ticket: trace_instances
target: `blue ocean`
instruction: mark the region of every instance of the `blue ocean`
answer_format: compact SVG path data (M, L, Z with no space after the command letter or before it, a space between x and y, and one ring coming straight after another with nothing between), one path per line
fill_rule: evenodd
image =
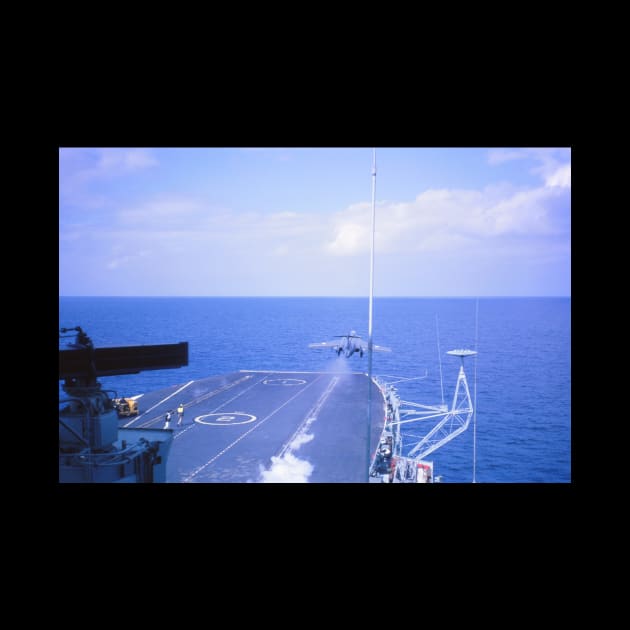
M464 360L471 394L476 391L476 425L427 457L434 462L434 471L446 483L468 483L473 477L473 438L476 432L476 482L571 482L571 298L374 298L373 343L392 348L392 353L374 353L373 374L386 376L386 380L415 379L396 383L400 397L406 401L427 404L451 403L461 360L445 353L454 348L478 348L478 357ZM354 330L368 340L368 298L180 298L59 297L59 326L64 327L82 326L97 347L110 346L189 342L189 366L100 379L104 387L129 396L204 377L241 370L326 370L335 354L331 349L308 349L308 343L326 341ZM353 370L367 371L367 356L348 358Z

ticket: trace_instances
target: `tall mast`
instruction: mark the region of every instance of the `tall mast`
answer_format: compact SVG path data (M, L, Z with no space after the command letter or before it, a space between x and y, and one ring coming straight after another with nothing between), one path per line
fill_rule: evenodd
M372 338L373 330L373 288L374 282L373 278L374 272L374 254L375 232L375 192L376 170L375 149L374 147L373 152L372 179L372 208L371 239L370 262L370 278L369 301L368 341L369 357L369 374L371 378L372 352L372 346L373 342Z
M372 181L372 218L371 239L370 262L369 314L368 327L368 412L367 416L368 420L367 435L367 467L366 472L369 480L370 456L370 441L372 418L372 368L373 346L373 305L374 263L375 220L375 192L376 170L375 148L373 148Z
M474 411L473 422L473 474L472 483L476 483L476 440L477 418L477 355L475 355L474 364L474 398L473 407ZM475 318L475 351L478 351L478 310L479 300L478 297L476 301Z

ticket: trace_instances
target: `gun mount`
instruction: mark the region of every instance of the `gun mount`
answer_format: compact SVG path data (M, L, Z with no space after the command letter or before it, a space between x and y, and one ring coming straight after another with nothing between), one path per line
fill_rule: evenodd
M188 364L188 343L97 348L81 327L61 328L60 333L77 333L74 343L68 344L68 349L59 349L59 379L64 381L63 388L68 397L60 400L59 421L59 482L159 482L165 479L166 461L172 438L172 430L150 429L118 428L118 415L109 391L102 389L96 377L137 373L147 370L178 368Z

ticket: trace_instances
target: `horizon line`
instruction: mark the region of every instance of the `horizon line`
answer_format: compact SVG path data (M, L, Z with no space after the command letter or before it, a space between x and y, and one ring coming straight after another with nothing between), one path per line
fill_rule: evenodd
M328 295L59 295L59 298L156 298L162 299L167 298L215 298L228 299L251 298L292 299L290 298L302 299L306 298L313 299L368 299L368 296ZM374 298L391 299L405 298L406 299L490 299L513 298L570 298L570 295L464 295L460 296L454 295L388 295L374 296Z

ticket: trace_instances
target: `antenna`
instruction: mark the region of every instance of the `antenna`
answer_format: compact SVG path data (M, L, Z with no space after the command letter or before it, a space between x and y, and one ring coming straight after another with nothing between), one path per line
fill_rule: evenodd
M375 193L376 167L375 148L373 148L372 181L372 222L370 260L370 276L369 299L368 341L368 412L367 416L368 420L367 425L367 462L366 471L369 482L370 456L370 441L372 414L372 398L371 394L372 388L372 368L373 346L373 286L374 264L375 217Z
M436 322L437 340L438 352L439 364L440 374L441 396L441 401L443 407L445 404L444 398L443 381L442 371L441 356L439 340L439 333L438 316L436 312Z
M476 438L477 416L477 360L478 354L475 354L474 365L474 383L473 406L473 476L472 483L476 483ZM475 352L478 352L478 308L479 300L478 297L476 301L475 320Z
M370 277L369 300L368 342L369 354L369 367L371 368L372 352L373 314L373 285L374 263L375 220L375 190L376 170L375 149L374 147L373 152L372 179L372 222L371 239L370 262Z
M420 405L414 405L427 410L431 414L426 416L426 412L411 412L416 415L421 414L423 420L441 418L439 422L409 451L408 457L413 456L417 459L424 457L442 446L467 429L473 414L473 406L463 365L465 357L476 355L476 351L465 349L455 349L445 353L460 358L461 364L452 403L450 410L443 410L439 408ZM418 421L418 418L409 420L400 420L399 424Z

